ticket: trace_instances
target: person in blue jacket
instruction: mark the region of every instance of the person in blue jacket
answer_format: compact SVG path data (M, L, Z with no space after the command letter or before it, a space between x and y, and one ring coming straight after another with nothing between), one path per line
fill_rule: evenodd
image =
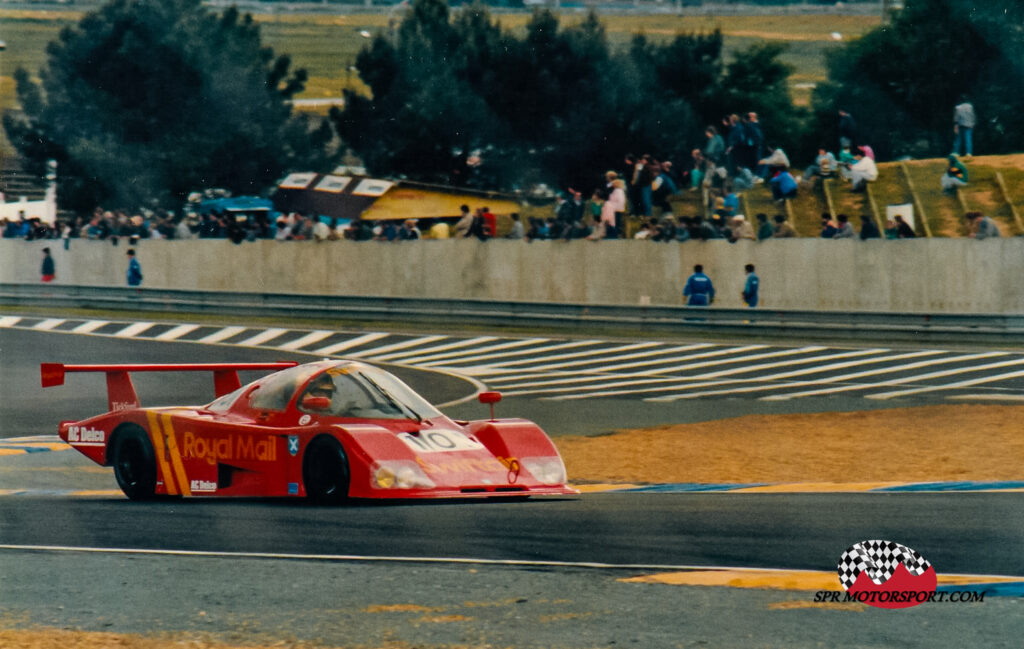
M126 274L127 284L130 286L139 286L141 283L143 278L140 265L135 256L135 250L130 248L127 252L127 256L129 257L129 262Z
M683 295L687 300L687 306L708 306L714 301L715 291L711 280L703 271L703 266L699 264L694 266L694 272L688 279L683 291Z
M774 175L770 181L770 185L773 197L777 202L783 202L787 199L796 198L798 190L798 185L788 169L782 169Z
M55 278L55 264L50 252L50 248L47 247L42 250L44 256L41 268L41 275L42 282L52 282Z
M747 274L745 285L742 294L743 301L751 308L755 308L758 303L759 283L759 279L755 272L755 268L753 264L748 264L744 267Z

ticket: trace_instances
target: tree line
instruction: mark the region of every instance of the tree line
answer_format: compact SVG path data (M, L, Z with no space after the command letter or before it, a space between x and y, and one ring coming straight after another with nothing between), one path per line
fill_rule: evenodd
M659 44L638 33L624 52L613 51L597 14L591 13L580 24L564 28L551 10L536 10L520 38L505 30L479 5L451 14L445 0L418 0L393 35L378 34L355 62L360 75L370 88L370 96L346 91L344 109L336 109L329 115L341 137L374 173L397 172L424 180L477 184L490 187L524 187L541 181L562 186L590 187L604 170L619 167L626 152L651 153L663 158L686 158L706 124L717 123L725 111L753 110L764 114L772 136L780 137L794 121L786 81L789 69L777 61L782 47L761 44L724 63L721 33L683 34Z
M452 10L445 0L414 0L397 27L374 36L355 61L369 94L345 91L345 108L333 108L326 120L294 112L290 100L305 90L306 72L262 44L257 24L233 8L216 14L196 0L112 0L51 42L37 82L25 69L15 73L21 112L3 117L7 135L29 168L42 174L47 159L59 161L61 207L84 210L102 204L130 207L177 206L192 191L218 186L239 193L260 193L289 170L329 170L346 148L364 161L371 174L503 189L524 189L538 183L589 190L605 170L619 168L624 153L648 153L686 165L691 149L702 145L704 127L733 112L759 112L768 143L785 148L791 159L809 158L819 145L835 146L839 107L855 115L859 139L872 145L879 158L942 156L950 151L952 106L963 96L972 100L979 115L978 151L992 153L1024 150L1020 87L1024 70L1024 4L1013 0L910 0L892 20L827 56L828 82L815 89L810 109L795 107L788 90L789 68L781 61L784 45L758 44L725 58L721 32L682 34L661 42L637 33L626 48L613 48L597 15L592 12L579 24L565 26L550 9L536 9L521 36L503 28L482 4Z
M836 110L843 108L855 116L861 139L870 143L879 159L894 159L905 156L917 158L944 156L951 152L953 107L963 99L973 102L980 123L975 130L976 151L994 154L1024 151L1024 95L1020 91L1024 78L1024 4L1018 0L905 0L905 8L893 15L891 20L846 46L829 53L826 62L828 82L816 88L812 98L813 113L804 132L833 143L837 136Z

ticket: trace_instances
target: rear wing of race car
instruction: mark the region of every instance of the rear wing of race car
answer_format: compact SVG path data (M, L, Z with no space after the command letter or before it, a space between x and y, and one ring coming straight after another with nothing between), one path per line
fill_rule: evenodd
M295 366L299 363L292 361L268 363L216 363L194 364L124 364L68 365L57 363L41 363L41 380L43 388L63 385L66 372L102 372L106 374L108 393L109 411L130 409L139 407L139 400L128 372L213 371L215 396L220 397L241 387L237 371L281 370Z

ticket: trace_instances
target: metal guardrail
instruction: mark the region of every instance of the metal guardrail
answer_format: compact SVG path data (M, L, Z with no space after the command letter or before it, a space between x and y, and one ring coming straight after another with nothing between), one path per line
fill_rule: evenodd
M279 294L31 284L0 284L0 304L12 307L80 308L138 312L205 313L222 315L330 319L416 324L484 326L494 328L536 328L577 331L652 332L673 333L756 334L760 337L875 341L879 340L948 341L969 344L997 342L1003 344L1024 343L1024 315L805 311L762 309L691 308L680 306L633 306L392 297L331 296L302 294Z

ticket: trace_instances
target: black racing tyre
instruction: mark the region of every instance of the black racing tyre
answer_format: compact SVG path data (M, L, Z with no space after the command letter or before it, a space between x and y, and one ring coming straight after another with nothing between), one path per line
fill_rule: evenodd
M132 500L146 500L154 498L157 478L156 458L152 444L146 432L137 426L131 426L116 431L112 452L112 463L118 484L127 497Z
M315 502L337 504L348 500L350 480L350 472L347 456L340 442L333 437L322 436L313 440L306 448L303 458L303 477L307 498Z

